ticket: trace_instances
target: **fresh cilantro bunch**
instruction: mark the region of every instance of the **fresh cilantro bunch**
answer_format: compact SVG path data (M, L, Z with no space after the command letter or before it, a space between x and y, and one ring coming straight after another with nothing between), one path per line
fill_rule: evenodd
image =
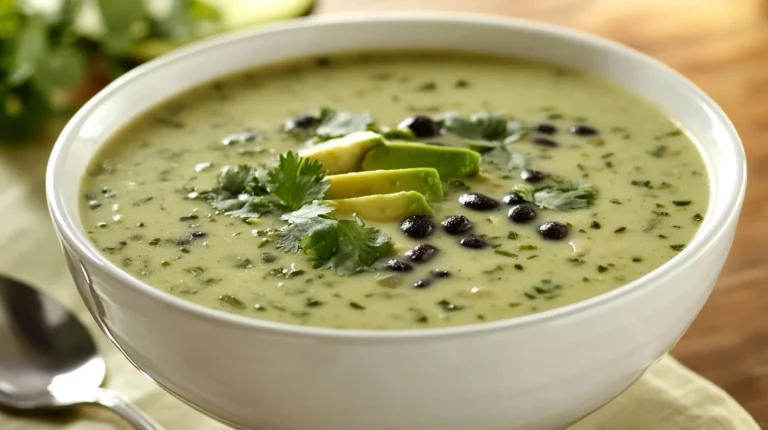
M94 10L85 10L86 6L94 6L81 0L60 0L49 10L36 9L31 1L0 0L0 142L22 141L33 137L52 113L70 111L102 85L135 65L130 51L143 42L154 40L185 41L198 35L202 25L216 22L220 17L217 10L201 0L173 0L170 9L161 18L151 14L143 0L96 0Z
M552 183L538 187L527 185L517 185L512 189L525 200L534 203L540 207L562 212L570 211L589 207L597 195L597 189L591 185L578 183L557 178L553 178Z
M279 233L278 249L291 253L303 251L316 267L332 269L342 275L350 275L371 269L374 263L391 252L392 247L390 238L377 229L366 227L361 220L337 220L328 216L334 208L321 202L329 186L326 176L327 172L318 161L302 158L292 151L279 156L277 164L270 169L243 165L225 168L219 176L219 186L203 195L217 211L233 217L249 219L261 217L270 214L282 214L280 218L288 223Z
M301 248L316 267L332 269L341 275L352 275L360 272L372 270L374 263L382 257L390 254L392 249L391 239L378 229L367 227L358 217L354 220L334 220L326 215L334 209L330 206L315 202L295 212L283 215L282 219L288 221L289 225L282 229L277 247L285 252L298 252Z
M258 218L267 214L297 211L305 205L322 198L330 185L325 178L326 172L318 161L301 158L294 152L280 155L276 166L269 170L263 167L254 168L246 165L224 167L219 177L219 186L204 195L216 210L230 216L242 218Z

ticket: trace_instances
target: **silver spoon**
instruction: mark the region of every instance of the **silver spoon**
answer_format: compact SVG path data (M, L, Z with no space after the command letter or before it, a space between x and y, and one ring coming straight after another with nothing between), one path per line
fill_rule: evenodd
M98 404L111 409L138 430L161 430L160 426L116 392L100 388L106 373L105 364L86 328L62 305L38 291L18 281L0 276L0 406L30 412L39 410L65 408L80 404Z

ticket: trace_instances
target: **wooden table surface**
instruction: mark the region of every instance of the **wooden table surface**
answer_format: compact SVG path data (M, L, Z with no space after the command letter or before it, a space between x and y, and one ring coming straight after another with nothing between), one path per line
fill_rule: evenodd
M445 10L487 13L540 20L575 28L606 37L636 48L666 63L684 74L716 100L735 123L745 144L749 166L749 185L739 227L731 254L713 295L694 324L673 351L673 355L694 370L721 386L746 407L762 427L768 428L768 288L764 287L763 277L768 271L768 227L761 227L760 218L768 215L768 65L768 0L393 0L319 0L318 13L381 10Z

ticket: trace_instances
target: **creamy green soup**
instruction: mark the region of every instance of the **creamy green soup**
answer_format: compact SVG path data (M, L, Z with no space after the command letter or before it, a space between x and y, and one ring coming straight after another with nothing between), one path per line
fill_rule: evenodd
M254 318L302 325L363 329L403 329L472 324L526 315L570 304L604 293L650 272L683 250L698 228L708 204L708 176L695 144L669 117L637 97L594 77L540 63L453 54L382 54L323 58L239 74L196 88L149 111L116 135L94 159L82 185L82 218L92 242L115 264L152 287L204 306ZM313 158L312 150L325 150L331 138L341 139L341 150ZM325 178L315 160L322 159L330 170ZM291 159L305 164L292 170Z

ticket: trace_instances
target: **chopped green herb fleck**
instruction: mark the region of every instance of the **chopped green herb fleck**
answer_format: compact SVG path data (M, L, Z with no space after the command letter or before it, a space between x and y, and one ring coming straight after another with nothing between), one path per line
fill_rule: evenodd
M595 229L597 229L596 230L601 228L601 224L597 221L592 221L591 225L590 223L590 228Z
M608 267L602 265L598 265L597 268L597 269L599 273L603 273L609 270Z
M517 254L512 253L504 250L496 249L493 252L499 255L501 255L507 257L517 258L518 257Z
M516 264L515 263L514 268L519 271L523 271L524 269L524 267L520 264Z
M644 260L640 257L633 257L632 260L632 262L638 263L643 261Z
M645 188L652 189L653 187L650 181L648 180L631 180L631 185L639 187L643 187Z
M537 250L538 248L538 246L529 244L522 244L518 246L518 250L523 251L533 250Z
M418 91L425 92L429 92L436 91L437 87L437 83L429 81L431 82L426 82L420 85L417 89Z
M691 201L674 201L672 202L675 206L682 207L689 206L691 203Z
M460 180L453 179L448 181L447 180L447 185L453 189L456 190L460 191L469 190L470 188L466 183Z
M650 155L656 158L661 158L665 156L669 148L665 145L659 145L654 149L648 152L649 154Z
M241 309L245 309L245 304L241 300L234 296L229 294L224 294L218 297L219 301L230 306Z
M507 239L511 240L515 240L519 237L518 233L514 231L510 231L507 236Z
M513 308L515 308L521 306L521 303L519 302L510 302L509 304L508 302L508 307Z
M701 214L697 213L691 218L696 222L701 222L703 220L703 216Z
M622 233L626 231L627 229L627 228L623 226L621 227L620 227L615 230L614 229L614 233Z
M350 307L357 310L364 310L365 308L366 307L354 301L350 301L349 304Z
M275 262L277 258L274 254L267 252L265 252L261 254L261 258L263 262L270 263Z
M685 248L685 244L677 244L675 245L670 245L670 248L675 251L681 251Z
M317 307L324 305L325 303L316 299L309 297L305 299L305 306L310 308Z
M610 200L610 203L620 205L623 203L619 200L614 198Z
M464 307L460 305L455 304L445 299L442 299L437 303L443 310L448 311L456 311L464 309Z

